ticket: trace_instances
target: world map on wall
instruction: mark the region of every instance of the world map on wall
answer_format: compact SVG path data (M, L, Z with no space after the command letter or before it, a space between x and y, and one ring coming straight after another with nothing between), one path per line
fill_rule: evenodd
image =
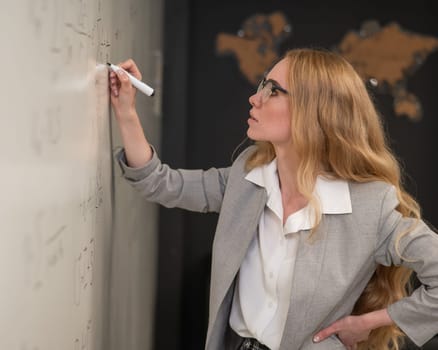
M438 49L438 38L411 32L404 29L394 21L382 27L377 21L370 20L363 23L359 31L351 30L346 33L339 43L334 46L333 50L344 56L355 68L365 81L374 86L377 92L391 94L394 102L394 113L398 116L406 116L413 121L421 120L423 113L419 98L407 90L407 81L426 60L431 53ZM216 50L219 55L232 55L237 59L240 70L250 83L256 86L263 76L280 57L280 47L284 40L292 34L292 27L283 13L275 12L269 15L256 14L246 19L237 34L219 33L216 42Z

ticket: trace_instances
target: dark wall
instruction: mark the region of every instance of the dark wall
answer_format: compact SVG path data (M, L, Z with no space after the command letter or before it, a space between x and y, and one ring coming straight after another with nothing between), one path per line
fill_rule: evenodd
M396 3L392 5L373 0L365 2L308 0L304 2L277 0L216 1L196 0L167 0L165 7L165 33L163 111L162 159L173 167L195 168L224 167L229 165L233 150L245 137L249 107L248 98L255 89L240 72L235 57L216 55L215 42L219 32L236 33L245 19L256 13L266 14L280 10L287 16L293 28L292 36L280 47L280 55L288 48L307 46L331 47L339 42L348 30L358 30L364 20L377 19L382 26L394 20L409 31L438 37L438 23L431 1L416 1L410 4ZM205 341L208 306L208 284L211 246L217 218L216 214L198 214L163 208L160 212L160 239L158 297L156 317L156 349L202 349ZM408 90L416 95L422 103L424 116L421 122L415 123L404 117L395 116L392 95L375 93L376 104L384 117L384 122L394 150L401 160L407 174L407 189L418 199L424 210L424 218L438 227L434 201L438 196L437 171L432 168L437 159L435 151L438 147L438 52L430 55L422 66L408 81Z

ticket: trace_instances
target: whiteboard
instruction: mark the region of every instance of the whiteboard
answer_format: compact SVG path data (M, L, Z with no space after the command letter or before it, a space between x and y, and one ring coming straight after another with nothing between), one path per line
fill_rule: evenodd
M107 60L115 63L130 57L138 61L144 76L158 93L154 101L138 96L139 111L150 139L158 146L160 122L161 36L160 29L161 1L128 0L121 3L115 0L15 0L3 4L0 16L1 65L3 69L0 90L2 112L0 122L1 188L0 271L0 349L17 350L34 350L151 349L156 249L156 206L142 202L122 180L118 167L113 160L113 154L121 143L109 105Z

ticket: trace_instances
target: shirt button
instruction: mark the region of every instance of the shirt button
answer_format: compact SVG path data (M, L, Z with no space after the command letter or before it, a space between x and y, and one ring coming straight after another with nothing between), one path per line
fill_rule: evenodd
M273 278L274 277L274 273L272 272L270 272L269 275L270 278Z
M268 307L271 308L273 307L273 302L272 301L268 303Z

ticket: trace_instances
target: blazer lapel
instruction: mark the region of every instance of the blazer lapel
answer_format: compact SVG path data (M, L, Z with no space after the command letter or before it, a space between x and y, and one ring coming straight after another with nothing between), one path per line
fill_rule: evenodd
M219 219L213 246L210 306L210 316L214 319L221 303L233 281L237 273L244 258L250 243L256 234L260 216L264 208L267 199L267 195L265 189L249 182L244 179L238 193L230 193L230 197L227 198L229 211L222 213Z
M290 304L284 334L280 348L288 349L292 345L296 347L305 339L301 338L309 332L309 321L314 315L309 315L309 311L312 304L315 292L318 287L325 254L327 240L324 238L328 229L328 218L325 216L318 229L315 233L314 240L308 241L310 230L299 231L299 244L296 257L291 290Z

